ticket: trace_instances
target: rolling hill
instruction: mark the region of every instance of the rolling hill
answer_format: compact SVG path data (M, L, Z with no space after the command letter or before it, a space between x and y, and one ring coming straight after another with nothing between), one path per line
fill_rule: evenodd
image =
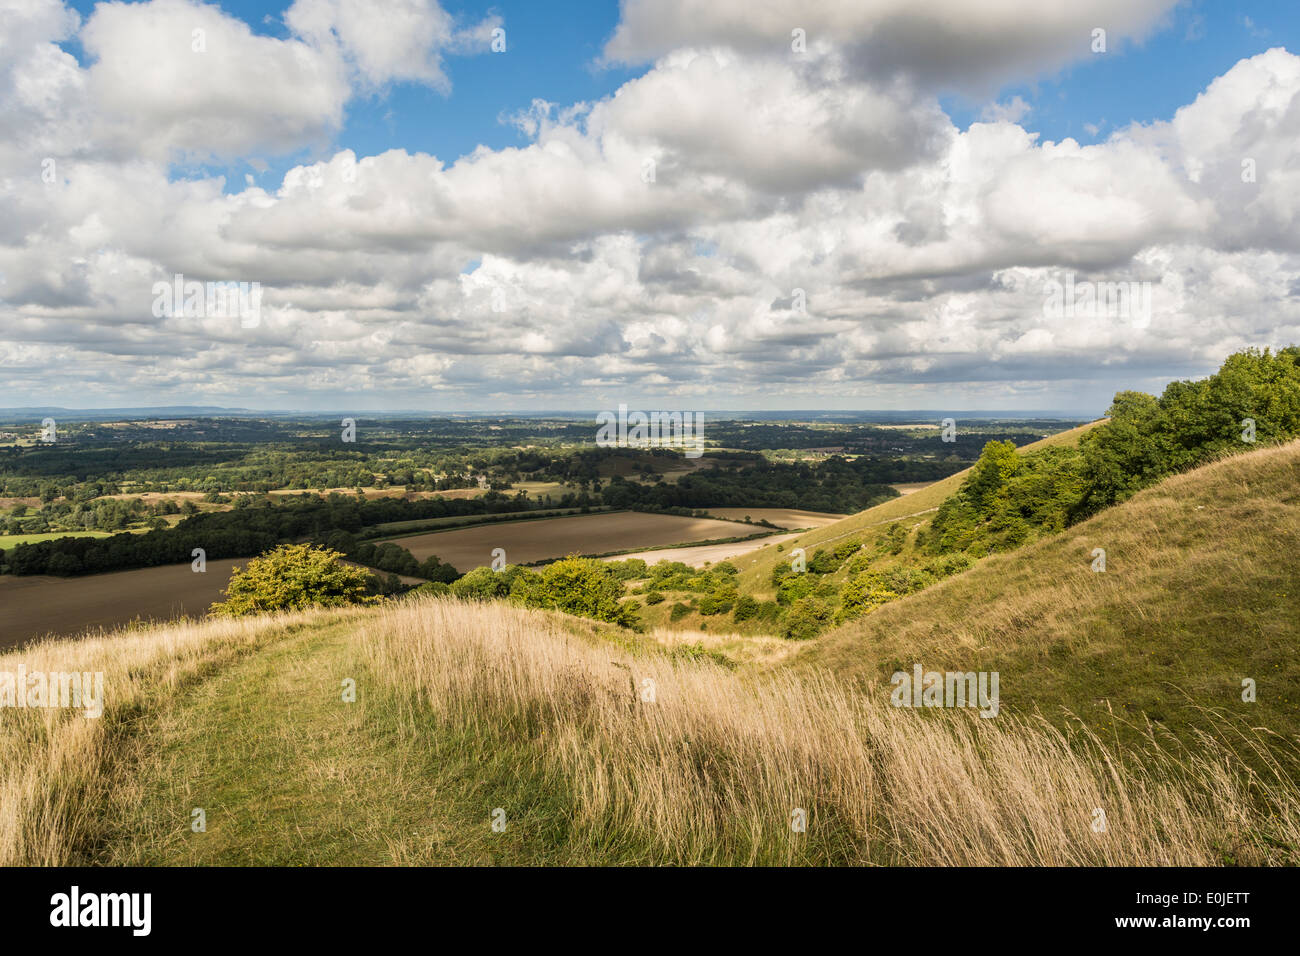
M747 559L739 559L732 562L740 569L739 583L743 592L769 596L773 593L768 578L773 568L782 561L789 559L789 552L795 548L804 548L811 557L815 548L866 530L910 518L921 520L936 510L943 501L957 490L970 472L968 468L916 491L887 501L841 520L810 531L800 537L784 543L782 551L778 552L774 547L762 548ZM1076 444L1080 436L1107 420L1101 419L1052 435L1021 447L1022 453L1049 447Z
M1003 706L1023 713L1036 709L1056 720L1067 710L1092 727L1124 731L1125 719L1140 722L1143 715L1178 734L1207 726L1209 709L1295 737L1300 725L1300 441L1227 457L1171 478L1082 523L1010 553L990 556L968 571L878 609L811 642L793 660L803 666L815 664L861 682L883 680L920 662L927 670L1000 671ZM1242 702L1243 681L1256 681L1257 703ZM1095 548L1105 549L1106 571L1092 571Z
M693 655L667 651L614 628L554 613L433 598L378 607L217 619L41 644L0 656L0 669L103 671L103 717L85 721L78 709L0 709L0 863L13 864L203 865L692 864L1129 865L1297 864L1300 800L1291 763L1250 770L1241 752L1272 745L1265 731L1203 741L1195 756L1152 740L1127 743L1063 732L1008 709L991 721L959 708L923 713L889 706L887 694L865 694L820 668L735 672ZM1109 829L1093 830L1096 808L1105 808Z

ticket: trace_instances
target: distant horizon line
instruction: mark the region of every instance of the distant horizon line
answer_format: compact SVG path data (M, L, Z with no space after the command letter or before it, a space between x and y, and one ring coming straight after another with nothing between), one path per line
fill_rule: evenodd
M446 418L482 418L486 417L592 419L603 409L473 409L439 410L408 408L369 409L261 409L229 406L157 405L74 407L49 405L0 408L0 420L17 424L19 419L44 415L84 416L146 419L152 416L209 417L279 417L300 416L312 418L347 416ZM958 414L973 417L1092 421L1105 414L1062 409L990 409L949 407L892 409L807 407L800 408L760 409L695 407L691 408L646 407L650 411L675 412L689 411L709 415L723 415L735 418L784 418L809 415L832 416L932 417Z

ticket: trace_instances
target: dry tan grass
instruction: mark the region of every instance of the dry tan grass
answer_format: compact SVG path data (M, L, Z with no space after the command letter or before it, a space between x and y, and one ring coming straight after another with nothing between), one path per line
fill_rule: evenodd
M763 667L774 666L793 659L799 650L799 644L782 638L760 635L749 635L731 632L717 632L657 627L649 631L645 638L667 651L680 653L698 648L706 652L721 654L728 662Z
M0 671L17 672L20 664L29 672L103 672L105 702L103 716L88 719L81 710L54 708L0 708L0 865L67 865L74 853L91 845L105 824L91 812L116 753L117 736L130 730L131 721L159 696L174 694L187 683L254 649L286 629L319 621L323 611L291 615L174 623L159 627L91 636L78 640L47 641L0 656Z
M46 645L0 657L0 669L105 671L107 710L97 721L66 710L0 710L0 863L55 864L131 857L104 844L115 833L105 810L122 806L122 754L143 745L135 727L193 682L274 642L289 629L343 626L368 666L369 703L395 732L388 745L426 750L403 757L407 768L464 766L468 776L441 781L440 801L468 806L471 817L506 806L524 862L686 864L1138 865L1300 862L1300 795L1287 746L1262 734L1202 736L1194 750L1172 750L1150 735L1143 749L1122 749L1079 728L1064 732L1035 717L977 718L972 711L902 711L826 672L735 670L662 652L653 642L611 641L605 629L556 614L427 598L372 610L191 623ZM306 778L330 806L338 774ZM261 791L252 765L238 769L244 790ZM807 832L797 834L789 824L796 808L807 813ZM1106 830L1093 832L1096 808L1105 810ZM654 684L654 702L642 700L647 678ZM445 839L470 840L453 826ZM276 732L304 733L296 724Z
M867 698L825 673L741 676L709 663L640 655L576 638L544 613L432 600L365 618L360 637L378 675L411 699L410 722L484 740L564 790L571 842L620 847L639 863L900 863L926 865L1211 865L1225 861L1295 862L1300 839L1300 792L1282 766L1257 774L1237 760L1228 742L1205 739L1199 757L1166 752L1154 742L1141 754L1120 754L1083 730L1068 736L1039 719L1008 717L981 719L968 712L918 712L891 708L882 697ZM808 833L794 833L789 822L796 807L807 812ZM656 687L653 704L639 697L646 678ZM1094 833L1095 809L1105 810L1106 830Z

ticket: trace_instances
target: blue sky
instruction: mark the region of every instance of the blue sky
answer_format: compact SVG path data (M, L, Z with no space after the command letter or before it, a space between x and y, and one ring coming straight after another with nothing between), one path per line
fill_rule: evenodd
M179 175L226 172L231 190L243 189L242 174L253 171L260 185L274 184L288 167L340 148L352 148L360 157L396 148L431 154L448 163L482 146L494 149L524 145L525 137L502 118L526 109L535 98L562 105L599 100L648 68L601 65L600 52L620 19L617 0L500 0L490 3L444 3L442 8L465 24L496 14L507 29L508 57L485 54L449 57L446 67L453 86L449 96L415 83L399 83L376 95L359 97L350 104L346 124L334 143L288 156L269 158L265 173L245 166L178 171ZM995 98L1004 102L1018 96L1031 107L1020 123L1046 140L1074 139L1082 143L1098 142L1129 123L1169 119L1177 108L1192 101L1212 77L1220 75L1240 59L1300 37L1300 3L1295 0L1190 0L1179 5L1163 27L1141 44L1126 42L1036 82L1009 84ZM246 22L255 33L280 38L289 36L282 17L288 5L227 0L216 6ZM940 101L960 128L979 120L988 100L972 100L959 90L949 90ZM95 4L89 0L68 4L87 17ZM68 51L85 60L76 40L63 44Z
M1300 3L1295 0L1194 0L1178 5L1167 25L1141 44L1124 43L1102 55L1094 55L1052 77L1032 84L1014 84L1001 91L998 99L1007 100L1018 95L1033 108L1021 124L1055 142L1070 136L1083 144L1105 139L1110 133L1133 122L1147 123L1168 118L1181 106L1193 101L1210 79L1224 73L1239 60L1280 44L1294 50L1300 34ZM944 98L949 113L960 126L978 118L979 104L972 106L956 94Z

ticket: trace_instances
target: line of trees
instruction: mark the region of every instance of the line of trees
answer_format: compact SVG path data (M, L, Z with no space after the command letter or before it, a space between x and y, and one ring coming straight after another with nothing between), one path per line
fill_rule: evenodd
M897 492L881 481L882 463L872 459L832 458L816 464L759 461L739 467L707 469L681 476L675 483L644 484L615 477L599 492L603 504L618 508L655 509L729 507L788 508L837 513L856 512L897 496ZM894 473L928 476L940 471L939 478L951 473L942 462L910 462L911 468L894 469Z
M529 511L540 506L525 497L490 492L478 498L449 500L436 498L423 500L383 499L368 501L347 495L305 496L274 505L265 499L239 498L233 511L195 514L180 521L175 527L138 534L124 533L105 538L68 537L16 546L0 553L0 570L17 575L75 575L189 562L195 549L202 549L208 559L251 557L283 543L305 540L325 540L332 531L357 533L364 527L382 522Z
M1201 381L1172 381L1160 397L1134 391L1118 392L1108 413L1110 420L1083 435L1077 448L1051 448L1023 456L1009 442L989 442L961 488L941 505L925 543L932 552L1007 550L1087 518L1170 475L1205 463L1221 453L1300 438L1300 347L1291 346L1276 353L1251 349L1231 355L1216 373Z

